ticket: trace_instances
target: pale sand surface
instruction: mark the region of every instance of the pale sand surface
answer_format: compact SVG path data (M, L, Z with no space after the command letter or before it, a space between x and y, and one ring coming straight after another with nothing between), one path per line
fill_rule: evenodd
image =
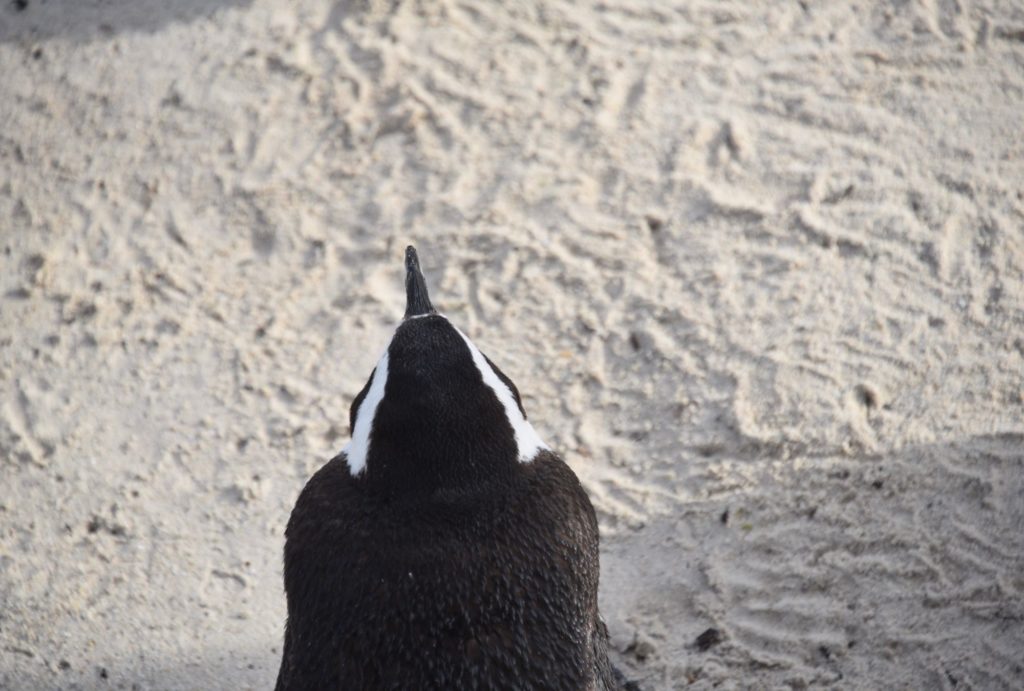
M284 522L303 482L348 440L347 412L403 311L402 248L417 243L435 302L518 383L535 428L578 472L601 518L603 607L620 664L646 688L1024 688L1024 7L1019 1L911 0L896 2L471 2L460 0L352 3L227 0L31 0L0 5L0 681L4 689L269 689L276 675L284 614L280 564ZM693 640L713 626L723 641L702 653Z

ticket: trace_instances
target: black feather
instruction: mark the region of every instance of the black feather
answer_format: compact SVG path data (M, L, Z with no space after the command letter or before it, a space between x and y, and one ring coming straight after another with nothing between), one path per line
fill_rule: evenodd
M285 577L288 611L283 658L276 687L278 691L313 689L623 689L623 681L607 660L608 635L598 613L598 527L592 504L571 469L555 454L544 449L530 462L520 463L513 428L495 392L485 383L462 336L430 304L413 249L406 253L409 316L427 316L402 322L390 344L384 395L373 418L365 471L353 476L344 452L327 463L309 481L298 498L286 530ZM495 372L523 407L514 383L492 365ZM353 428L366 394L365 386L351 409Z

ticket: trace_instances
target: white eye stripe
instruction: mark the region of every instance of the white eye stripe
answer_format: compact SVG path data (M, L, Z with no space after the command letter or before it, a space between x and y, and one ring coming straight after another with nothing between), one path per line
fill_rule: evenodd
M510 387L503 382L477 347L456 327L449 322L466 344L485 385L492 390L503 409L514 433L519 461L524 463L532 461L540 451L549 449L524 416ZM354 476L361 474L366 467L372 429L378 407L384 397L388 375L388 350L385 351L377 365L365 397L356 411L351 441L343 448L350 473ZM412 318L428 315L416 315Z
M365 468L370 442L370 435L377 408L384 396L388 372L388 353L386 349L376 367L371 384L355 415L355 423L352 434L352 440L342 449L346 453L349 470L352 475L359 475Z
M480 372L484 382L495 394L504 409L508 420L513 429L518 450L519 462L531 462L540 450L549 448L540 438L532 426L525 418L516 401L511 389L501 380L478 348L471 342L469 338L458 329L452 325L468 347L475 365Z

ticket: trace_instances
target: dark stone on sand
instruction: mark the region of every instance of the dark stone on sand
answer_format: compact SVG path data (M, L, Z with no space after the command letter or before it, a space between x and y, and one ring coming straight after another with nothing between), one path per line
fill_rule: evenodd
M720 643L723 639L720 631L714 628L708 628L695 639L695 646L699 652L704 652L708 650L712 647Z

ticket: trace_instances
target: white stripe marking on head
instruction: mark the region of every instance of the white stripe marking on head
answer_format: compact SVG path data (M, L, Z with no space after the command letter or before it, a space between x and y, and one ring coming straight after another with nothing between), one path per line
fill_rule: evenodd
M452 325L468 346L474 363L481 374L484 383L491 388L504 409L509 422L513 429L518 450L519 461L524 463L532 461L540 450L550 449L541 439L530 423L525 418L517 404L510 388L501 380L490 366L479 349L475 346L465 334Z
M365 397L357 410L351 441L344 447L350 472L353 476L359 474L365 469L370 443L370 435L377 408L384 396L386 383L388 375L388 353L386 349L375 369L372 381Z

